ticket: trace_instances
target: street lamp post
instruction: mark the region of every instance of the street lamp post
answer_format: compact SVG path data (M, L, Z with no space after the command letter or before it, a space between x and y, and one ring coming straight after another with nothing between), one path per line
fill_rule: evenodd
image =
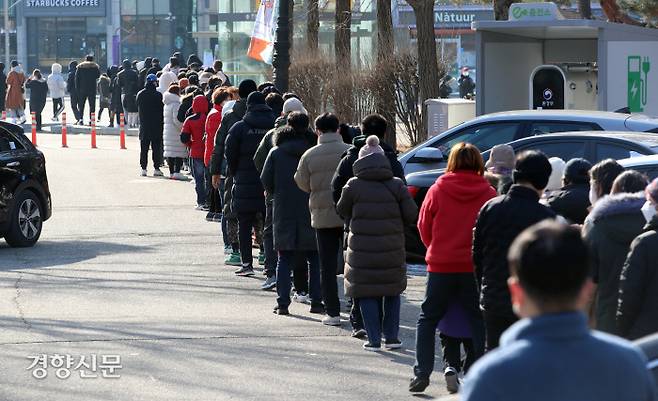
M289 37L290 29L290 0L279 0L278 5L278 15L273 57L274 77L274 84L280 91L284 92L288 91L289 83L290 49L290 41Z

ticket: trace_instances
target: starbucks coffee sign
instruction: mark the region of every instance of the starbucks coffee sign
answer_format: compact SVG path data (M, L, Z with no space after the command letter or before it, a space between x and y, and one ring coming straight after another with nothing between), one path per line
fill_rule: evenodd
M22 10L23 16L27 17L66 16L106 16L106 0L23 0L20 4Z

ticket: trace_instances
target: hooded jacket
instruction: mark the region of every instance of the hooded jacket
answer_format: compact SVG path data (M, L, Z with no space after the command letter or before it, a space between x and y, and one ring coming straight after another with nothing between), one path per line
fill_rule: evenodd
M539 194L532 189L514 184L506 195L494 198L485 204L480 211L476 221L473 239L473 258L475 275L480 293L480 305L483 310L494 315L516 319L512 309L511 299L507 283L509 277L508 252L511 245L518 235L527 228L543 220L555 218L556 214L549 208L539 203Z
M437 179L435 184L430 187L421 208L418 223L418 227L423 243L427 247L426 260L428 266L427 271L434 273L473 273L472 249L473 231L478 213L483 205L497 195L493 187L481 176L474 172L466 171L458 171L451 173L447 173Z
M215 144L210 163L210 171L211 175L226 175L225 145L229 130L245 116L246 112L246 99L240 99L234 103L230 111L223 115L219 128L215 136Z
M197 159L204 159L205 147L204 136L205 126L208 110L208 104L206 99L202 94L194 97L192 104L192 114L186 118L181 130L181 135L189 134L190 141L185 143L190 150L190 157Z
M243 119L231 127L226 138L225 153L227 164L227 174L234 177L232 207L235 214L265 212L265 202L261 180L253 160L256 151L263 137L274 125L275 118L268 106L264 104L248 105L247 111ZM239 102L234 106L238 107Z
M74 95L76 92L76 86L75 79L77 67L78 63L75 61L71 61L68 67L67 84L66 91L67 89L68 93Z
M181 142L180 137L182 123L178 121L176 117L180 103L180 97L174 93L165 92L163 96L164 110L164 128L163 135L164 157L181 158L187 158L188 154L187 147Z
M345 294L352 298L395 296L399 295L407 288L404 226L412 224L417 220L418 210L401 179L394 177L388 156L376 153L357 160L353 165L355 176L349 180L343 189L337 207L338 213L346 220L350 220L345 259Z
M289 250L308 251L317 249L315 238L315 233L311 226L311 220L309 208L309 198L308 194L300 190L295 183L294 177L300 158L310 146L305 137L296 133L292 135L284 135L285 131L281 131L275 138L276 147L269 153L262 171L261 178L264 188L273 198L273 230L274 248L278 251Z
M77 65L75 77L75 83L78 93L88 95L96 95L97 81L101 74L98 64L92 61L85 61Z
M590 205L589 198L589 184L583 183L581 184L570 184L557 191L550 193L546 200L546 204L559 215L563 217L573 224L583 224L588 214L588 209Z
M139 92L136 99L140 119L139 136L140 140L147 140L145 139L156 140L163 137L163 108L162 95L157 91L154 83L147 83L144 89Z
M622 269L632 242L642 231L646 222L640 210L646 200L643 193L631 194L623 193L604 197L596 203L591 213L584 222L583 235L592 252L592 279L597 285L597 291L595 299L595 307L596 329L610 333L616 332L616 315L619 292L619 281Z
M159 80L159 84L158 91L162 93L166 93L170 85L178 81L177 75L172 71L168 65L163 68L163 72Z
M138 78L137 73L131 66L130 62L127 61L123 63L123 70L118 75L118 84L121 89L123 97L122 101L122 105L125 112L129 113L138 111L136 101L136 95L138 91Z
M214 105L212 110L208 114L206 121L205 131L206 133L205 144L204 163L206 167L209 167L211 159L215 144L215 136L218 130L221 123L222 117L222 105Z
M630 250L621 273L619 297L616 320L619 335L629 339L634 340L658 332L658 263L658 217L654 217L644 228L644 233L640 235L632 242Z
M336 212L331 190L331 181L342 155L350 146L342 142L342 137L336 133L323 133L318 137L319 144L313 147L303 154L298 166L295 176L295 180L300 189L310 194L310 206L312 221L312 227L316 229L338 228L343 226L343 221Z
M50 92L51 98L56 99L63 98L66 93L66 89L67 85L61 73L62 71L62 66L57 63L53 63L51 69L52 72L47 79L48 89Z
M341 195L341 190L348 180L354 176L353 165L358 158L358 154L361 148L365 145L366 135L359 135L353 141L353 146L348 149L342 157L332 181L333 200L336 204ZM380 141L380 145L385 152L386 156L389 160L394 176L400 178L406 184L404 170L397 158L395 150L385 143Z

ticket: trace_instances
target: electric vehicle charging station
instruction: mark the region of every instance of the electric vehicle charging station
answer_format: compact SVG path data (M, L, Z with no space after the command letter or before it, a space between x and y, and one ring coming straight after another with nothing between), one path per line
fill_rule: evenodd
M595 20L565 19L554 3L514 3L510 9L508 21L477 21L472 23L472 29L476 31L477 75L476 115L502 111L536 109L569 109L611 111L627 108L632 112L658 117L658 29L647 28Z

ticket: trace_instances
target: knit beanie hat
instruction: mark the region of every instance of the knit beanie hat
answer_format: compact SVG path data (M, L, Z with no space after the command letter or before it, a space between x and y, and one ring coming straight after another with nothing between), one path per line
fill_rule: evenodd
M551 165L546 155L538 151L527 151L518 156L516 161L515 168L513 172L513 182L518 183L522 181L532 184L536 189L541 190L546 188L552 169Z
M493 147L490 153L490 156L485 166L491 173L505 175L509 176L514 168L515 164L515 153L513 149L510 145L502 144Z
M654 204L658 204L658 178L656 178L647 186L645 190L646 196L652 200Z
M372 154L377 154L375 153L383 154L385 153L383 149L380 145L379 137L372 135L366 138L366 143L359 152L359 159L363 158Z
M256 91L257 92L253 92L248 96L247 101L247 105L250 106L264 104L262 105L266 104L265 100L265 96L261 93Z
M304 114L308 115L308 113L300 99L296 98L290 98L284 102L282 113L283 111L283 114L287 114L291 112L300 112Z
M583 184L589 182L589 171L592 167L591 163L585 159L581 158L575 158L568 161L565 166L564 175L565 180L573 184Z
M246 99L251 93L256 91L257 87L256 82L250 79L248 79L240 82L238 90L240 98L242 99Z
M545 189L547 191L554 191L560 189L562 186L562 179L566 164L561 158L557 157L551 157L549 160L552 170L548 183Z

